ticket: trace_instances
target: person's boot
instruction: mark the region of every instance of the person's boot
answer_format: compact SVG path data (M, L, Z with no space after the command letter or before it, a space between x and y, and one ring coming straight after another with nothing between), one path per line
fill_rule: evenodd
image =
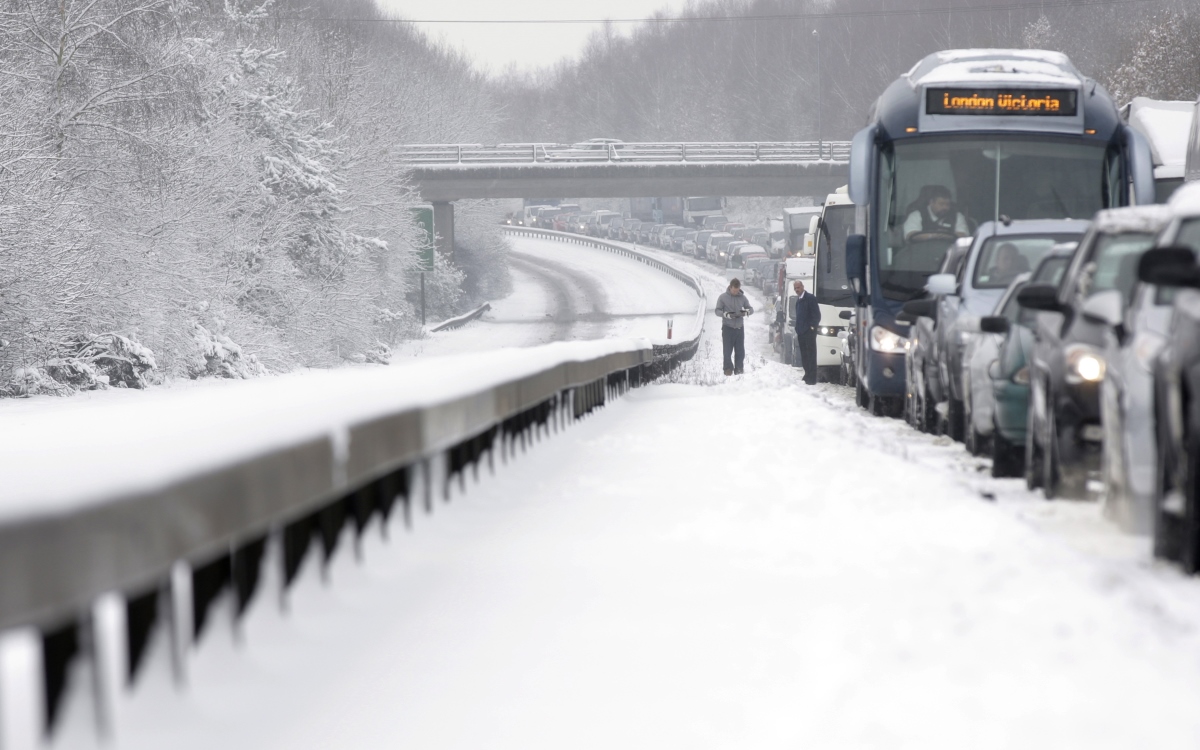
M734 371L730 369L725 369L724 371L724 375L726 376L730 376L734 374Z

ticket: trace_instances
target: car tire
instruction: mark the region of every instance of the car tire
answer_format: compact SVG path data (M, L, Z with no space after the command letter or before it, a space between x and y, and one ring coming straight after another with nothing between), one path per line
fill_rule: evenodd
M956 399L951 395L949 403L946 434L957 442L964 442L965 438L964 429L964 403L960 400Z
M938 430L939 418L936 408L936 404L926 384L924 388L924 394L921 400L922 416L921 414L922 426L922 431L928 434L936 434Z
M1059 439L1055 415L1052 410L1048 410L1048 424L1046 430L1046 441L1042 463L1042 488L1045 499L1052 500L1061 495L1061 475L1059 461L1058 443Z
M782 342L781 362L786 365L794 366L793 348L791 338L784 334Z
M1184 443L1185 455L1181 457L1187 463L1184 471L1185 483L1183 490L1185 502L1180 555L1180 564L1184 572L1190 576L1200 572L1200 485L1200 440L1196 437L1200 432L1195 424L1188 423ZM1185 419L1190 419L1189 410L1185 406Z
M994 426L991 442L992 470L992 477L1000 478L1020 477L1023 473L1024 451L1022 446L1017 446L1009 442Z
M865 387L864 387L861 380L856 382L856 388L855 392L856 398L856 405L860 408L868 408L868 399Z
M1037 439L1034 416L1035 412L1032 395L1028 406L1024 469L1027 490L1033 491L1041 487L1042 477L1042 462L1044 458L1042 451Z

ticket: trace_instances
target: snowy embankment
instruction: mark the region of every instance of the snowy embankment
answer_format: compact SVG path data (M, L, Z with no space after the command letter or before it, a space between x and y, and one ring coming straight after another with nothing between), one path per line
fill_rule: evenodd
M699 357L671 382L635 391L556 440L544 443L425 519L400 544L369 546L360 565L343 557L325 587L311 566L285 619L270 599L256 601L236 647L230 630L218 630L197 657L193 690L174 694L160 670L130 707L129 748L233 746L298 750L334 747L571 748L1195 748L1200 740L1200 583L1152 565L1144 552L1087 542L1043 522L1014 481L982 479L958 448L865 414L837 386L804 387L794 370L771 360L762 315L748 320L748 373L728 380L719 372L719 328L706 329ZM1086 505L1038 503L1078 518ZM723 286L717 271L700 270L708 285Z

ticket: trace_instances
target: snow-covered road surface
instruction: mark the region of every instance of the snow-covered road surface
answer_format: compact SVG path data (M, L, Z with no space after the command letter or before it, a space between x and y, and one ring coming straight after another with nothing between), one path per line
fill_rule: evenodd
M132 703L122 747L147 748L553 748L1195 748L1200 738L1200 584L1151 563L1143 546L1103 532L1093 505L1036 502L1015 480L991 480L957 447L856 410L846 389L802 386L796 371L769 360L763 316L750 318L748 374L727 380L719 373L719 330L710 325L698 360L669 383L643 388L534 449L417 522L411 535L394 528L392 544L371 543L361 565L345 554L325 587L311 566L286 618L268 596L255 603L239 648L218 628L197 655L191 688L174 694L159 673Z
M414 358L515 346L529 346L557 341L623 337L644 337L656 341L665 340L668 320L673 321L675 341L691 337L697 302L695 293L681 282L632 259L595 249L535 238L509 236L513 249L509 257L514 283L513 294L491 303L492 310L461 329L436 333L398 347L392 362L399 365Z

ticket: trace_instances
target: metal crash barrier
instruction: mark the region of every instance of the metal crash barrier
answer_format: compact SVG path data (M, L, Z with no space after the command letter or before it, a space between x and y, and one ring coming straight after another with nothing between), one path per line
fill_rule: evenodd
M118 706L136 683L153 639L165 639L176 685L186 685L189 654L222 619L214 613L232 611L234 632L252 601L269 589L282 607L307 558L319 554L319 565L328 566L348 538L357 544L369 527L411 522L415 506L431 512L437 494L448 500L455 483L465 488L466 473L524 446L541 433L557 432L628 390L650 382L696 354L705 305L700 284L685 273L628 249L607 246L669 274L695 289L700 297L695 335L688 341L653 346L646 342L613 343L607 353L569 358L524 376L427 405L374 415L326 435L264 451L191 476L181 476L159 489L114 496L69 510L0 522L0 750L42 747L60 721L66 694L79 690L90 694L97 734L103 739L120 738ZM598 246L596 241L534 230L516 230L521 234L553 235L559 241Z

